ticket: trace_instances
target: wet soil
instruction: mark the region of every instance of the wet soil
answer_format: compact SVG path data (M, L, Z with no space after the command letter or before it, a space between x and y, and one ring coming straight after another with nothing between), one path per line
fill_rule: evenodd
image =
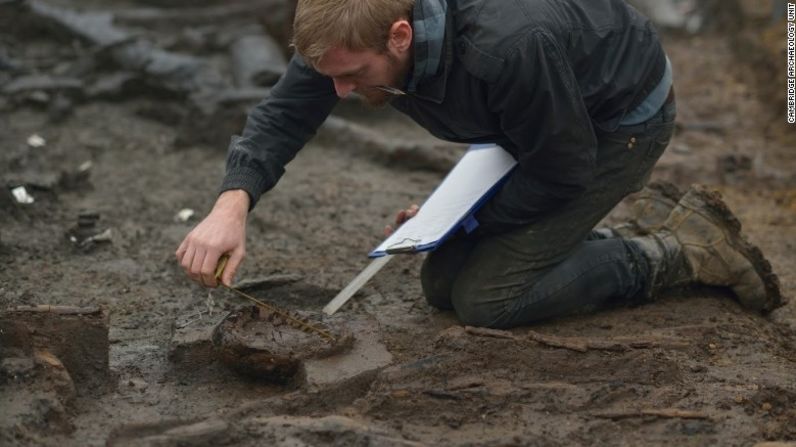
M183 208L193 208L200 217L211 208L224 168L225 147L190 146L174 149L175 128L142 117L136 112L161 103L144 96L120 102L81 103L66 120L53 124L45 111L26 106L0 115L0 164L4 175L52 175L92 161L90 181L81 187L31 191L37 202L27 206L2 205L0 220L0 306L50 304L109 308L111 390L99 396L78 392L65 409L71 430L49 431L46 420L34 421L41 430L5 432L0 443L12 445L104 445L109 438L133 441L156 433L162 445L192 438L192 445L283 443L299 438L310 444L403 445L708 445L746 446L767 440L796 441L796 306L792 303L764 317L744 311L724 290L702 289L666 296L649 305L617 308L536 325L534 331L555 336L608 339L619 337L670 337L683 343L618 350L591 349L581 352L526 341L478 336L462 331L453 313L433 310L424 303L418 279L422 256L399 257L390 264L340 311L344 315L377 319L380 338L393 356L393 365L357 382L321 390L251 381L209 364L178 372L168 356L175 323L197 314L207 322L247 304L220 289L210 293L189 281L173 259L177 245L197 221L175 222L174 215ZM785 296L792 298L796 289L796 151L778 136L795 130L772 131L771 113L739 70L749 69L734 57L729 37L721 36L667 37L665 44L674 64L679 112L678 132L653 175L685 187L698 181L720 189L753 243L759 245L778 273ZM317 311L368 263L366 253L380 241L382 230L397 210L421 200L442 180L439 173L392 168L331 141L315 141L299 154L276 189L266 195L249 217L247 258L238 276L242 279L265 275L300 275L302 281L266 291L272 303L291 309ZM112 229L112 241L81 250L65 237L84 209L100 214L99 227ZM360 121L397 138L433 141L425 132L392 113L362 110ZM693 411L698 417L654 416L648 410ZM45 147L31 149L24 141L35 132L47 140ZM621 205L608 221L619 221L626 209Z

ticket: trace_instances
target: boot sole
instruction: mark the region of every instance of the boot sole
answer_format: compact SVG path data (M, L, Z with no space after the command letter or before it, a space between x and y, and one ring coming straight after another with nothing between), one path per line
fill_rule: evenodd
M742 231L742 226L740 222L723 200L721 194L717 191L713 191L703 186L694 186L691 190L702 203L696 206L703 209L709 214L711 220L722 228L726 235L728 243L746 258L750 262L763 283L767 297L759 311L767 313L787 303L786 299L782 296L779 280L770 263L759 248L748 241Z

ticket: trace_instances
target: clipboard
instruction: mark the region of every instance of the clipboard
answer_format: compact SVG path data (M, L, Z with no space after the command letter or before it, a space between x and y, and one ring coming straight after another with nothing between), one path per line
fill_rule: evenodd
M463 227L469 234L479 225L473 214L501 187L517 164L516 160L507 152L496 144L472 145L462 158L424 203L416 215L398 228L394 233L369 254L369 258L376 258L331 301L324 307L323 312L331 316L342 306L371 278L392 259L394 254L419 252L433 250L459 229Z
M517 162L512 155L496 144L471 145L462 158L423 204L416 215L402 225L369 254L369 258L377 258L392 254L411 253L434 250L462 227L468 234L479 226L473 214L496 193L516 166Z

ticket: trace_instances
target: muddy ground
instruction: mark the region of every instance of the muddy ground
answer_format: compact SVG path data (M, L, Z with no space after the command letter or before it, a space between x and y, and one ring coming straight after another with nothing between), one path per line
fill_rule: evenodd
M765 441L796 441L796 304L792 303L764 317L747 312L722 290L695 290L662 298L653 304L552 321L532 328L536 332L582 341L623 342L624 349L565 349L525 340L491 337L465 332L452 313L436 311L425 305L418 280L422 256L398 257L342 309L342 316L370 327L360 335L384 346L391 356L389 362L353 379L314 387L298 381L277 386L246 379L218 364L210 353L184 365L175 354L175 332L186 324L206 327L245 303L223 291L209 293L187 279L174 260L175 247L211 206L224 170L224 145L173 145L178 133L173 124L152 119L152 109L179 110L184 103L143 94L119 100L74 102L72 113L59 121L41 105L4 103L0 121L0 176L42 185L40 178L73 171L87 160L93 163L88 180L29 190L37 201L28 205L0 204L0 308L41 304L107 308L109 315L109 379L103 384L80 384L55 408L18 397L42 383L8 375L0 383L0 412L7 415L0 441L4 445L419 445L752 445ZM677 134L654 174L684 187L697 181L721 189L751 238L771 260L788 298L796 291L796 152L783 116L762 97L749 65L735 54L731 35L713 32L695 36L667 33L664 43L674 65L679 110ZM285 308L318 310L367 263L366 253L376 245L395 211L426 196L442 178L441 172L392 166L332 137L313 142L300 153L277 188L264 197L248 219L248 254L238 279L288 274L296 281L255 293ZM34 66L51 58L69 57L77 44L45 34L22 37L0 29L0 41L16 60ZM425 132L389 110L375 112L345 104L339 113L395 138L430 145L436 144ZM112 241L81 250L66 237L84 209L99 213L98 229L111 228ZM175 214L184 207L198 211L189 222L175 222ZM44 137L46 145L34 149L25 142L32 133ZM621 205L608 221L621 221ZM629 345L649 338L665 342Z

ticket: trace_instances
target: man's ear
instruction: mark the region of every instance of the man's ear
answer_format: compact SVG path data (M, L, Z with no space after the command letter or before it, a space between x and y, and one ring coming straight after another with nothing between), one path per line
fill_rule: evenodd
M411 47L413 36L413 30L409 22L403 18L393 23L391 27L388 42L387 44L388 50L398 54L403 54L409 51Z

